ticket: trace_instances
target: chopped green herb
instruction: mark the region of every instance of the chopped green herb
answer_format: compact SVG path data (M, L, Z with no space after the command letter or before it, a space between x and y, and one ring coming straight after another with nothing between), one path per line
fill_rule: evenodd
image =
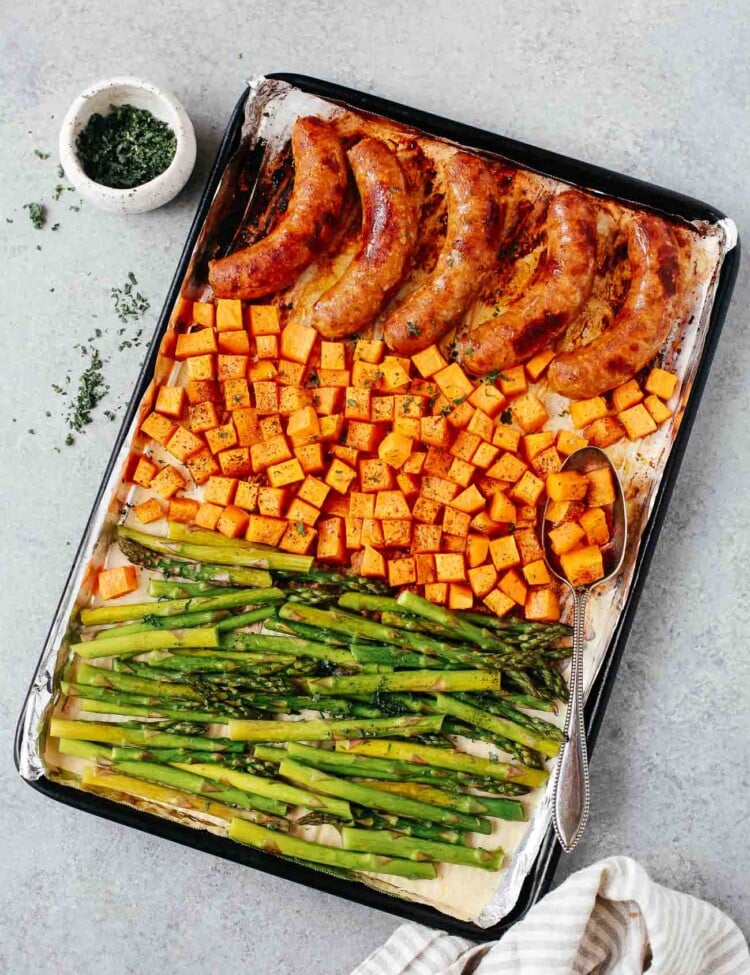
M495 384L497 381L500 375L498 370L495 370L488 373L484 376L482 382L490 384Z
M55 187L54 194L54 200L58 201L65 190L65 186L61 183L57 183Z
M316 369L311 369L308 376L306 385L316 387L320 387L320 378L318 373Z
M70 405L66 419L68 426L77 432L82 432L85 426L91 423L93 418L93 411L105 396L109 388L104 382L103 371L103 363L99 351L91 347L88 351L89 357L89 364L79 378L78 387L75 399Z
M304 524L301 521L297 521L295 527L295 529L298 534L304 536L306 533L306 529Z
M133 273L129 272L127 282L120 288L112 288L110 292L118 318L123 322L138 320L150 308L150 301L138 291L133 290L134 286L138 283Z
M506 408L508 409L503 410L500 416L501 423L508 425L512 423L512 412L510 408Z
M39 149L34 149L34 153L39 159L44 160L48 159L50 155L50 152L45 152Z
M407 333L409 337L418 337L421 333L421 329L417 324L412 321L407 321Z
M174 158L177 142L175 134L168 124L156 118L150 111L127 104L116 106L111 104L109 115L93 114L86 127L79 135L76 143L78 155L87 176L100 184L115 188L128 189L149 182L166 170Z
M50 229L54 232L58 230L60 226L60 222L56 222L56 223L52 225Z
M61 164L58 164L56 171L56 174L59 179L65 178L65 173L64 169Z
M24 205L23 208L28 210L30 219L35 229L41 229L44 227L46 220L46 207L42 204L32 202Z

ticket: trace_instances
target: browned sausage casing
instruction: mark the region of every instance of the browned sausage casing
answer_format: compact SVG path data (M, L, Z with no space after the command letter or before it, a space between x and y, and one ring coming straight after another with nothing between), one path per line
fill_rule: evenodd
M501 232L501 212L491 175L480 158L458 151L445 164L447 211L447 229L445 241L434 270L427 280L390 314L384 324L385 338L389 347L398 353L410 355L438 341L459 320L479 294L489 272L496 262Z
M333 128L327 123L315 117L297 119L292 130L292 148L295 170L294 186L286 211L277 225L267 236L256 243L221 259L209 263L209 281L217 297L251 300L274 293L290 286L302 271L329 243L341 211L347 184L347 167L343 148Z
M651 215L644 214L634 217L628 235L628 258L631 269L631 281L625 302L610 327L591 343L559 355L548 368L548 380L554 390L573 399L587 399L624 383L651 360L664 343L674 322L674 304L679 281L679 259L677 246L669 227L661 220Z
M580 193L569 191L554 197L548 208L546 223L546 248L534 278L524 293L499 314L479 323L457 342L457 352L463 367L470 373L481 375L513 366L533 356L560 335L580 313L590 296L596 269L596 215L592 206Z
M358 332L376 318L402 278L416 243L418 212L397 157L383 142L369 137L361 140L347 153L361 199L362 213L361 241L357 252L340 279L314 303L308 322L325 338L341 338Z

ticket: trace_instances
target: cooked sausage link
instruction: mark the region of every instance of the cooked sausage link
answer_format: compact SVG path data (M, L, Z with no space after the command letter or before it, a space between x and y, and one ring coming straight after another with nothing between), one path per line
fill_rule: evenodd
M224 258L209 262L209 281L217 297L251 300L272 294L290 286L298 276L329 243L341 212L348 179L344 150L332 126L315 117L297 119L292 130L292 149L295 171L294 186L286 211L277 224L265 238Z
M526 290L498 315L480 322L457 341L458 359L468 372L479 375L511 367L533 356L565 331L582 310L591 294L596 268L596 215L590 203L579 192L567 191L553 198L548 208L545 227L546 247L534 277Z
M347 153L360 197L362 210L361 240L357 252L339 280L316 301L307 320L325 338L340 338L356 333L371 323L379 314L403 277L416 242L418 215L416 204L396 155L380 140L368 137L363 139Z
M385 339L389 347L400 354L410 355L438 341L459 321L479 294L488 274L496 262L501 233L502 215L493 180L485 164L478 157L457 151L445 164L444 173L446 183L447 221L446 237L435 268L426 281L389 314L384 324Z
M560 355L550 365L547 378L554 390L573 399L590 398L624 383L651 360L664 343L674 322L676 296L680 276L678 248L671 230L664 221L650 214L642 214L633 218L628 234L628 258L631 269L631 281L624 304L610 327L592 342Z

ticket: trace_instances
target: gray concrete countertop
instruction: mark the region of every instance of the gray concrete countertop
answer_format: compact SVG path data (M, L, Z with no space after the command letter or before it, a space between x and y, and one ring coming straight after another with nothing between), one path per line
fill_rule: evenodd
M750 157L750 17L746 3L661 0L631 4L574 0L507 2L366 3L217 1L92 4L77 0L35 0L3 7L0 16L0 225L3 231L1 493L4 642L0 672L0 877L0 971L116 974L149 971L279 972L285 975L341 975L395 930L397 919L64 808L34 793L16 776L10 752L15 719L118 427L101 415L73 447L64 447L63 401L50 387L81 372L80 344L100 328L111 390L104 406L121 415L145 347L116 348L136 327L119 336L109 291L133 272L152 307L143 324L152 330L223 127L246 77L264 70L291 70L316 75L494 130L709 200L748 228L747 162ZM742 273L593 760L593 819L580 849L560 867L557 880L607 854L634 855L660 881L713 901L750 933L747 827L750 659L745 646L750 622L745 574L750 548L750 446L748 442L750 335L744 321L750 285ZM155 213L125 218L97 212L66 191L54 202L57 132L68 103L91 81L115 74L139 74L175 91L195 123L199 162L189 186L173 204ZM21 206L32 200L48 204L48 227L35 231Z

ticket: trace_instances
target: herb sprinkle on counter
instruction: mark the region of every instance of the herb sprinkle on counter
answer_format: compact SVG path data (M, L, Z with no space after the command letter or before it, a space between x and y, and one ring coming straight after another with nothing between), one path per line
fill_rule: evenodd
M78 136L76 146L79 159L87 176L96 182L112 188L129 189L151 181L165 171L173 160L177 145L175 133L168 124L156 118L150 111L126 104L118 106L111 105L109 115L94 114Z

